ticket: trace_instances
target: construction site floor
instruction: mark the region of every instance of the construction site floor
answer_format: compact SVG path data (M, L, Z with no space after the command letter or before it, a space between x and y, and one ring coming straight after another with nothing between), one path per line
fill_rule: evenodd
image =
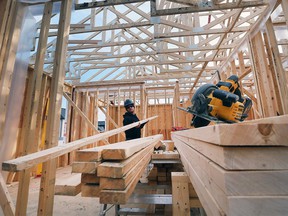
M81 215L90 216L96 216L100 214L100 209L99 198L81 197L81 193L76 196L65 196L55 195L54 204L53 215L62 215L77 216ZM41 178L39 177L37 178L31 178L29 190L29 198L27 211L27 215L32 216L36 216L37 214L38 203L39 195L40 182ZM16 205L17 194L18 190L18 181L8 186L8 190L10 194L15 205ZM66 173L72 167L68 167L57 169L57 176L61 177L61 173ZM115 211L113 207L106 215L109 216L115 215ZM0 207L0 216L4 215Z

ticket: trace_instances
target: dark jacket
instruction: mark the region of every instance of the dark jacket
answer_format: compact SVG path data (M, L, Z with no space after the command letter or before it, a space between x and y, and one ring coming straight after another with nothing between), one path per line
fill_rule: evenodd
M135 139L140 138L141 138L141 130L144 126L147 123L144 123L140 125L141 126L137 128L135 127L125 131L126 139L127 140ZM125 126L132 123L139 121L139 120L136 114L131 114L133 113L126 112L123 116L123 126Z

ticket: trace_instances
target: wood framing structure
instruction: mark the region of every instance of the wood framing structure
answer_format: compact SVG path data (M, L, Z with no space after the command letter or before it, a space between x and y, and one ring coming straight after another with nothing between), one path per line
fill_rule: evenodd
M191 116L176 108L191 106L190 100L197 88L206 83L216 83L232 75L238 75L242 93L253 101L253 106L249 115L249 119L259 119L288 114L288 89L287 85L288 73L288 4L287 0L156 0L115 0L78 2L70 0L30 1L7 0L0 3L0 163L4 162L3 168L11 172L1 172L0 203L5 215L23 215L27 210L29 178L37 173L39 169L38 163L43 162L41 189L38 215L49 215L53 214L53 202L56 167L70 165L78 158L76 151L80 148L89 148L124 141L125 137L122 122L125 110L123 106L125 99L131 98L134 102L139 119L143 120L158 115L157 119L148 122L141 132L143 137L162 134L165 140L171 140L171 131L176 128L190 128ZM19 189L16 206L12 203L4 183L19 180ZM65 142L58 146L59 138L61 108L67 101L65 117ZM22 156L28 160L29 167L19 168L15 163L8 168L6 162ZM51 152L49 159L34 161L30 158L42 151ZM273 128L276 137L266 142L273 143L284 129L276 124ZM105 121L105 132L101 134L98 126L103 117ZM259 129L254 125L245 126L254 140L252 132ZM230 144L214 139L223 145ZM73 148L67 147L70 143L75 144ZM215 136L215 131L210 131L211 136ZM226 168L232 165L228 163L223 165ZM217 149L218 154L225 154Z

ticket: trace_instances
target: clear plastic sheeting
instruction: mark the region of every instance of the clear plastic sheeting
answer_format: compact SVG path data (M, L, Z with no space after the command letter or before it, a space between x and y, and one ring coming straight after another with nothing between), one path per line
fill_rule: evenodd
M4 161L10 159L15 155L19 124L20 120L21 111L24 98L25 85L27 76L28 66L30 54L30 51L33 46L33 39L36 33L36 21L32 14L31 15L30 7L23 6L25 11L24 16L22 20L21 32L17 50L15 63L13 75L11 85L8 103L7 108L6 119L4 127L2 144L0 147L1 157L1 161ZM7 173L3 173L5 180Z
M37 16L41 15L42 17L43 13L44 7L44 3L49 2L49 0L19 0L19 2L31 4L33 4L33 5L29 6L30 7L30 11L33 16ZM56 14L60 13L61 7L61 1L57 1L59 2L53 2L53 5L52 14ZM72 11L74 11L74 0L73 1ZM37 4L35 5L34 5L35 3ZM43 4L41 4L42 2Z

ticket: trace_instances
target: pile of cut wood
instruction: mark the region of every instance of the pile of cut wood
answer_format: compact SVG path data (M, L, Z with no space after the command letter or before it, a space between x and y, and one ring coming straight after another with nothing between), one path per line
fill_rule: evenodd
M288 215L288 156L288 116L275 117L229 125L229 124L214 125L201 128L172 132L172 138L180 154L180 158L191 181L208 216L227 215L231 216L256 215L274 215L272 216Z
M81 192L82 196L91 197L100 197L100 203L107 204L125 204L132 193L145 169L146 169L150 161L155 146L159 144L160 140L163 139L162 134L148 137L132 140L117 143L88 149L80 150L76 152L76 159L72 166L72 172L82 173L81 179L82 185Z

